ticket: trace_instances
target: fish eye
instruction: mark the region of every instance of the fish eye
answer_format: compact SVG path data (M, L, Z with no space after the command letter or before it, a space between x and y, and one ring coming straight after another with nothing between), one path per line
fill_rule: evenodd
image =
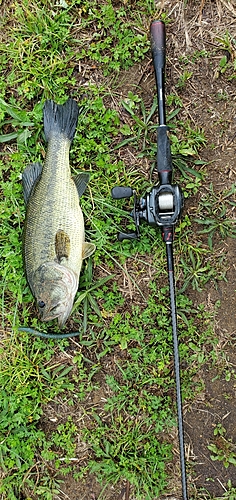
M38 307L40 308L44 308L46 304L45 305L44 301L40 300L42 301L38 301Z

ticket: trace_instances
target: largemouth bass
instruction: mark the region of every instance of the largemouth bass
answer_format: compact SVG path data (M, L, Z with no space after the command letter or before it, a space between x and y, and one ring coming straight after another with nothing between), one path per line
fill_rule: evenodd
M23 250L26 274L30 288L36 300L40 319L45 322L57 318L60 328L64 325L71 312L76 292L78 288L80 273L83 259L89 257L95 250L95 244L85 242L84 229L84 220L79 200L85 189L90 176L86 173L79 173L76 178L72 180L69 162L69 155L70 145L75 133L79 111L77 103L71 98L63 105L58 105L49 99L44 106L44 131L48 146L44 167L39 162L27 166L22 175L24 197L27 207L23 243Z

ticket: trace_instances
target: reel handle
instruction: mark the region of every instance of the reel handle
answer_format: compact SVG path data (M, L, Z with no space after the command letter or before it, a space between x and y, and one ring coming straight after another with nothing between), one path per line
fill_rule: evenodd
M132 213L132 217L134 221L136 227L136 231L132 232L119 232L118 235L118 240L120 241L127 240L131 240L138 239L139 237L139 230L138 225L139 227L136 211L136 193L132 188L128 187L119 186L115 186L111 191L112 198L115 199L130 198L133 194L134 198L134 208Z

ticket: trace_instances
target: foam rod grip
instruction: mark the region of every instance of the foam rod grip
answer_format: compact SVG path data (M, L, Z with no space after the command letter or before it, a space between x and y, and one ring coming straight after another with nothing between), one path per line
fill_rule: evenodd
M154 65L154 66L156 70L160 69L164 69L165 65L166 42L166 40L165 25L163 21L158 20L152 22L150 30L151 34L151 46Z
M111 192L112 198L115 199L130 198L133 194L133 189L129 187L128 187L117 186L113 188Z

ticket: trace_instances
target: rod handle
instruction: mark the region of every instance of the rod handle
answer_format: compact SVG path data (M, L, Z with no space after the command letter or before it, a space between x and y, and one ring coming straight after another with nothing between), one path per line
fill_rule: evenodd
M158 20L151 22L151 29L150 27L151 37L151 46L153 58L153 62L155 70L156 71L160 70L160 69L164 70L165 66L166 45L166 41L165 26L164 22L159 20Z
M166 184L171 184L172 180L172 163L170 143L168 135L168 128L166 125L158 126L157 133L157 167L159 179L161 185Z
M151 23L150 31L152 54L153 62L155 73L156 82L158 98L158 107L159 125L164 125L166 122L165 103L164 76L165 72L166 52L166 40L165 25L163 21L158 20Z

